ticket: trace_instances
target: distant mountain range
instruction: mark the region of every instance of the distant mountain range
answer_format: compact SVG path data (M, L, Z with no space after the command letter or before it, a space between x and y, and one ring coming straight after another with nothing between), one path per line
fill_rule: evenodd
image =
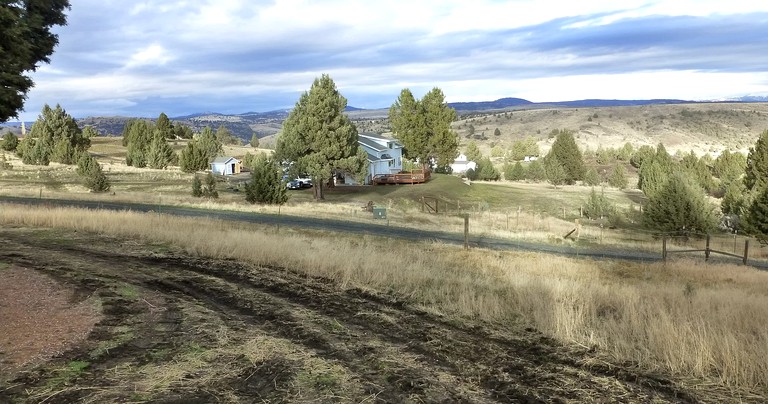
M492 101L447 103L461 116L497 111L530 110L552 108L583 108L635 106L667 104L697 104L717 102L768 102L768 96L748 96L725 100L699 101L690 101L675 99L622 100L592 99L552 102L533 102L519 98L508 97ZM208 125L215 129L222 125L228 128L233 134L247 142L254 134L260 138L277 134L290 111L289 109L261 112L247 112L239 114L225 114L214 112L204 112L172 117L173 121L187 125L198 131ZM81 127L91 125L103 135L120 135L129 117L90 117L77 120ZM346 112L352 120L357 122L362 131L365 121L378 120L380 123L388 117L389 108L369 109L347 106ZM20 132L20 122L1 123L0 126L6 127L15 132ZM33 122L26 122L27 129L31 128Z

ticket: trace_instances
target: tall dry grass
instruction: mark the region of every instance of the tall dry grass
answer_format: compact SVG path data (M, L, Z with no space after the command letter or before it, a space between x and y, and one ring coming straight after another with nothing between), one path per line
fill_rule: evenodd
M5 225L66 228L171 244L193 255L240 260L254 264L284 267L335 280L341 287L357 287L400 296L431 311L501 324L522 321L534 324L538 329L561 340L597 349L617 362L630 361L647 370L660 371L684 378L690 377L739 390L746 389L765 395L768 391L768 279L768 274L748 267L704 264L700 261L678 261L665 265L571 259L541 254L473 250L465 251L451 246L432 243L415 244L364 236L347 237L334 234L287 232L279 234L257 226L203 219L181 218L149 213L90 211L67 208L34 208L5 204L0 206L0 223Z

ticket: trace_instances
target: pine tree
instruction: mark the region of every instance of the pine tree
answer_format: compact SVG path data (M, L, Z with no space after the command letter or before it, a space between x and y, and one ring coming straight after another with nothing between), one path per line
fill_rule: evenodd
M6 151L15 151L19 143L19 140L17 136L9 131L2 137L3 142L2 143L2 149Z
M545 168L546 177L547 181L551 183L555 188L566 183L566 178L567 174L563 166L558 160L556 156L552 155L547 157L544 164Z
M73 118L59 105L52 109L46 104L17 152L20 154L25 164L46 165L51 161L66 164L75 164L80 154L86 151L90 146L90 140L82 135L82 132Z
M172 124L167 115L163 111L158 117L155 123L155 128L154 133L157 133L165 139L171 139L175 138L175 134L172 127Z
M257 134L254 133L251 138L250 143L251 147L256 148L260 147L259 146L259 137L258 139Z
M614 187L620 189L626 189L628 185L628 179L626 170L623 164L617 164L613 169L608 179L609 186Z
M79 158L78 163L78 173L83 177L84 185L93 192L105 192L109 190L111 186L106 176L103 172L100 165L98 163L93 157L86 153Z
M126 156L126 165L142 168L147 166L147 152L152 141L155 128L153 124L146 120L131 120L126 123L123 132L123 145L128 148Z
M511 181L521 181L525 179L526 174L525 169L518 160L514 165L508 163L504 165L504 176L506 180Z
M660 231L686 234L695 233L706 233L716 228L717 221L713 208L707 200L703 190L694 180L686 176L684 172L674 172L657 193L650 195L644 209L643 216L643 221L646 226Z
M589 167L586 171L583 181L585 185L593 187L599 185L601 181L600 177L597 171L594 167Z
M333 169L342 166L353 167L359 170L366 170L365 154L360 151L357 129L354 124L344 112L348 101L340 94L331 78L325 74L315 79L309 91L302 94L295 106L283 124L283 130L277 141L275 159L293 162L293 169L299 172L307 172L312 178L314 186L314 196L316 200L324 199L324 191L325 185L331 177Z
M147 162L146 163L150 168L157 169L164 169L171 164L174 159L175 155L171 146L167 142L165 133L156 128L156 130L153 139L146 153Z
M546 170L544 166L540 160L535 160L530 162L527 168L526 173L526 179L536 182L540 182L546 180L547 176L546 175Z
M746 188L750 190L755 190L759 192L766 188L766 181L768 181L768 129L761 134L756 142L755 146L750 148L746 161L746 168L744 182Z
M738 179L745 174L746 168L746 158L742 153L736 152L731 152L728 150L724 150L714 161L712 165L712 171L715 177L719 178L724 182L729 183Z
M639 169L642 165L644 161L652 157L656 154L656 150L651 146L647 145L643 145L633 153L630 159L630 164L634 167Z
M745 227L748 233L756 237L762 245L768 244L768 188L763 188L757 195L747 211Z
M450 124L457 119L456 111L447 105L443 92L438 88L434 88L420 100L415 100L409 89L403 89L398 99L392 106L389 112L390 124L395 135L404 146L404 153L406 158L419 161L425 169L434 160L438 167L448 167L455 159L458 154L458 136L452 131Z
M553 158L557 161L564 172L563 182L567 184L574 184L575 182L583 179L585 172L585 167L582 155L576 144L575 139L572 132L567 130L556 131L556 138L547 156Z
M281 205L287 202L288 196L286 188L281 177L281 169L277 162L262 155L256 158L251 173L251 179L245 189L246 201L250 203L273 204Z
M191 193L193 197L202 197L203 195L202 182L199 177L198 175L194 175L192 186L192 190Z
M58 35L52 32L52 27L66 25L66 11L71 7L68 0L47 1L35 0L4 1L0 7L0 49L2 49L2 63L0 63L0 122L4 122L22 110L28 91L35 85L28 73L36 71L41 62L50 63L49 57L58 43Z
M203 194L205 197L217 199L219 195L216 189L216 180L212 173L209 172L206 177L206 184L203 190Z
M477 163L477 179L485 181L498 181L501 176L500 172L495 168L492 162L488 157L485 157L480 159Z
M465 153L467 160L477 162L483 157L476 142L470 141L466 149Z
M585 204L584 214L591 219L601 219L609 216L616 211L614 204L609 201L602 189L600 194L597 193L594 187L592 187L590 194Z

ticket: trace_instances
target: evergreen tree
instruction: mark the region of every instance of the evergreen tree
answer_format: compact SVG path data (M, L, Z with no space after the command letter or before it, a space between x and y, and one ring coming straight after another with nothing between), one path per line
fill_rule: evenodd
M85 153L78 159L78 173L83 177L84 185L93 192L105 192L109 190L111 186L106 176L103 172L100 165L98 163L93 157L86 153Z
M82 129L82 136L87 139L91 139L91 138L99 136L99 134L92 126L88 125Z
M639 169L642 165L644 161L652 157L656 154L656 150L651 146L647 145L643 145L633 153L630 159L630 164L634 167Z
M617 157L618 160L624 162L630 161L631 158L634 152L634 149L632 145L633 144L626 142L622 148L618 150Z
M21 156L25 164L46 165L51 161L67 164L74 164L82 153L90 147L90 140L82 136L82 132L77 125L74 119L59 105L52 109L46 104L24 141L17 151Z
M216 180L212 173L209 172L206 177L206 182L205 186L203 190L203 194L205 197L217 199L219 195L216 189Z
M175 134L172 127L172 124L167 115L162 111L155 122L155 129L153 133L157 133L165 139L171 139L175 138Z
M357 129L344 112L348 101L340 94L331 78L325 74L315 80L308 92L303 93L283 125L283 130L277 141L275 157L279 161L293 161L293 169L308 173L312 178L314 186L314 196L316 200L324 199L324 187L332 175L333 170L341 166L353 167L362 172L367 167L365 159L366 155L359 146Z
M748 233L756 237L761 244L768 244L768 188L763 188L757 195L747 211L745 227Z
M585 172L585 167L582 155L576 144L575 139L572 132L567 130L561 130L557 132L556 138L547 156L553 160L558 162L564 173L563 181L567 184L574 184L575 182L583 179Z
M686 234L695 233L706 233L715 229L717 221L713 208L707 200L703 191L694 180L679 172L674 172L657 193L650 195L644 209L643 221L646 226L660 231Z
M742 153L736 152L733 153L728 150L724 150L714 161L712 165L712 171L715 177L716 177L727 183L738 179L745 174L746 168L746 158Z
M250 203L271 204L276 204L281 205L287 202L288 196L286 188L281 177L282 171L280 166L277 162L262 155L256 158L251 173L251 179L245 189L246 201Z
M19 143L19 140L17 136L9 131L4 134L3 139L2 145L2 149L6 151L15 151Z
M500 136L501 134L501 132L499 128L496 128L494 131L494 136Z
M567 174L563 166L558 160L556 156L552 155L547 157L544 164L546 176L547 181L551 183L555 188L566 183L566 178Z
M768 181L768 130L764 130L761 134L756 142L755 146L750 148L746 161L746 168L744 182L746 189L751 190L755 190L759 192L766 188L766 181Z
M259 137L258 139L257 134L254 133L251 138L250 143L251 147L256 148L260 147L259 146Z
M505 179L509 181L521 181L525 179L526 174L525 169L519 161L518 161L513 164L506 163L503 168L504 174Z
M643 158L642 163L640 167L638 181L638 188L642 190L645 195L649 197L657 193L665 184L671 174L674 170L674 163L662 144L659 144L653 155L648 157Z
M496 158L504 157L505 152L503 148L501 146L497 145L492 147L491 152L491 157Z
M49 58L58 42L58 36L51 32L53 27L66 25L66 11L70 8L69 0L26 0L24 1L4 1L0 7L0 46L2 57L0 65L0 122L4 122L13 117L22 109L28 92L34 84L28 73L36 71L40 62L49 63Z
M514 142L511 148L509 157L514 161L518 161L522 160L527 156L540 156L540 150L535 138L528 136L525 138Z
M498 181L501 176L500 172L495 168L492 162L488 157L485 157L480 159L477 163L477 167L476 171L478 180L489 181Z
M601 181L600 177L597 171L594 167L589 167L586 171L583 181L585 185L593 187L599 185Z
M202 197L203 195L202 182L197 174L193 177L192 189L191 193L193 197Z
M127 146L126 165L142 168L147 166L147 153L152 141L155 130L155 126L150 122L146 120L131 120L126 123L123 132L123 145Z
M194 172L208 169L209 161L204 149L198 146L196 141L192 139L181 152L179 162L181 170L185 172Z
M620 189L626 189L628 185L628 179L626 170L623 164L617 164L613 169L608 179L608 184L612 187Z
M221 124L216 131L216 137L219 143L229 145L238 145L238 146L242 144L241 140L233 134L228 128Z
M748 194L742 181L732 181L726 185L724 194L721 203L721 210L724 215L733 215L742 216L745 210L745 207L748 207L748 202L744 196Z
M221 142L217 139L215 134L210 127L205 127L195 140L197 141L199 147L204 151L206 158L206 165L210 163L211 160L223 153L223 147Z
M696 180L699 185L706 191L710 193L714 191L715 185L710 169L703 160L699 158L692 150L690 153L684 155L680 162L681 167L687 172L690 177Z
M183 139L192 139L194 134L190 127L182 124L172 124L172 131L174 135L174 138Z
M174 161L175 155L171 146L167 142L167 138L163 131L156 129L154 136L146 154L147 160L147 166L154 169L165 169Z
M434 159L438 167L448 167L455 159L458 153L458 137L451 129L450 124L457 119L456 111L446 105L444 93L439 88L434 88L420 100L415 100L409 89L403 89L398 99L392 106L389 112L390 124L399 141L404 145L404 157L420 161L423 167L427 168Z
M535 160L530 162L527 168L526 173L526 179L536 182L540 182L546 180L547 176L546 174L546 170L543 164L539 160Z
M469 161L479 162L482 157L482 154L479 149L478 145L474 141L470 141L466 148L465 155Z
M590 195L585 204L584 214L591 219L601 219L612 215L616 210L615 205L609 201L604 192L604 189L598 194L593 186L590 193Z

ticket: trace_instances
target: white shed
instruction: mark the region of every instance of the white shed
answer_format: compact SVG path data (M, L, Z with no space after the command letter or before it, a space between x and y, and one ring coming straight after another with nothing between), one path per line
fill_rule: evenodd
M224 175L228 175L239 174L241 171L241 161L233 157L216 157L211 163L211 172L217 174Z

